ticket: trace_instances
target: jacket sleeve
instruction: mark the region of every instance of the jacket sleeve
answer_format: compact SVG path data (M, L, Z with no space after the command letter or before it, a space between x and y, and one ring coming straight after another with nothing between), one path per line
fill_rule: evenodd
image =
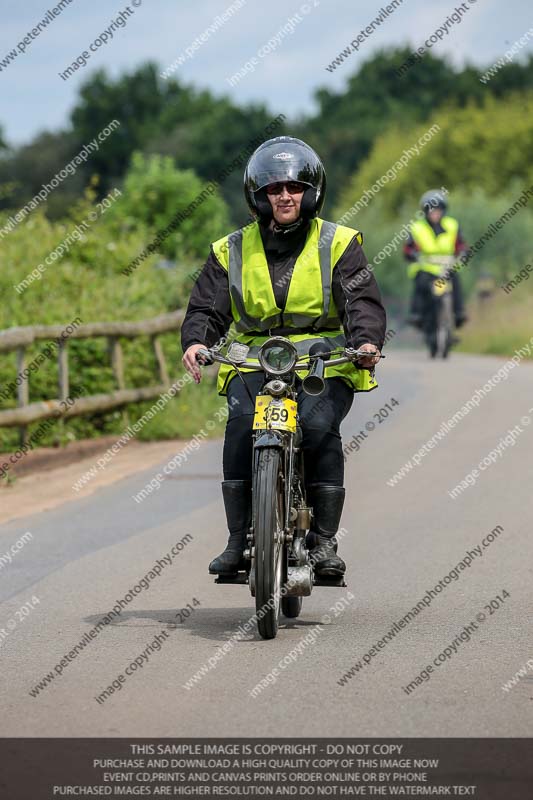
M354 237L333 269L332 293L344 329L347 346L356 348L368 342L382 348L386 332L386 313L382 302L380 290L361 247Z
M408 262L414 262L417 260L417 256L420 251L414 240L412 234L409 234L407 240L404 245L403 250L404 256Z
M462 233L461 229L459 228L456 240L455 249L455 256L465 255L468 253L469 249L468 245L465 240Z
M199 343L211 348L226 333L232 322L231 304L227 273L220 264L212 250L201 271L192 289L186 313L181 329L181 345L184 353L191 344Z

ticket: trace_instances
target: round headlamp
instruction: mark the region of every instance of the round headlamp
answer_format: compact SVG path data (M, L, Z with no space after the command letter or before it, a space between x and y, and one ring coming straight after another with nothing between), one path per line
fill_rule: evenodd
M296 363L298 355L295 347L290 340L280 337L271 337L268 341L263 344L259 350L258 357L259 362L264 370L270 374L275 375L281 375L291 371L294 367Z

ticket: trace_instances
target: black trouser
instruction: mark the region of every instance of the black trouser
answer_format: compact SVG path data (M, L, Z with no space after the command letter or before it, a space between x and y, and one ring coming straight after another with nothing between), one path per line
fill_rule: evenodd
M296 381L297 390L298 412L303 435L304 466L306 485L319 482L343 487L344 471L344 462L340 432L340 424L352 406L354 391L340 378L326 378L324 391L321 395L313 396L306 394L301 387L301 381L297 376ZM225 434L223 455L224 480L252 480L252 425L254 410L242 381L236 375L229 383L227 394L229 413ZM263 373L245 373L244 378L254 398L263 386L265 379Z
M424 318L432 306L432 299L431 288L436 276L424 270L420 270L415 277L414 286L414 291L411 304L411 313L420 315ZM450 277L453 291L453 311L456 318L464 313L464 307L461 284L457 273L452 273Z

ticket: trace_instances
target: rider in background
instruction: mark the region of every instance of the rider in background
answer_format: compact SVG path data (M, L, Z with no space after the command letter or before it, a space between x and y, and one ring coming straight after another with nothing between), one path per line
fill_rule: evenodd
M354 391L369 391L377 386L372 373L385 337L386 317L378 287L361 246L362 236L357 230L321 220L318 216L324 201L326 185L325 168L315 151L299 139L283 136L266 141L251 155L244 174L244 196L256 221L211 244L211 252L194 286L181 330L184 365L198 384L201 374L196 358L197 350L215 345L233 323L240 343L258 347L271 335L284 335L296 344L301 356L317 343L326 350L347 346L373 353L359 361L325 367L325 391L319 396L309 396L302 390L300 377L296 378L298 412L303 435L304 466L307 501L314 511L310 540L312 563L317 574L336 576L344 574L346 564L337 554L336 538L344 502L344 468L340 424L352 406ZM244 386L230 365L221 365L218 376L217 393L227 396L228 414L224 443L222 491L230 536L225 551L208 565L211 574L234 574L243 567L243 552L247 545L246 536L251 523L252 429L254 410ZM253 398L261 389L265 378L260 372L242 373Z
M446 214L447 202L445 194L439 190L429 190L421 197L420 204L426 218L416 220L411 227L410 235L404 247L404 255L408 262L408 277L414 280L414 291L412 297L410 310L407 321L416 327L422 328L431 296L431 286L434 279L442 274L442 268L434 264L425 262L423 256L453 256L459 258L468 252L468 247L463 237L457 220ZM456 328L461 327L467 320L464 308L460 279L456 272L451 272L450 277L453 289L453 308Z

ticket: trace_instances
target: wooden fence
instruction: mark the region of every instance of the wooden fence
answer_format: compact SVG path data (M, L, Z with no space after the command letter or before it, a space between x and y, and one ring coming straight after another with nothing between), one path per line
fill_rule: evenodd
M91 413L108 411L126 405L156 398L170 386L168 371L159 336L170 331L178 331L185 315L182 310L137 322L103 322L63 326L58 325L21 327L0 331L0 353L16 351L17 365L17 409L0 410L0 427L20 427L22 441L24 441L28 424L53 417L69 418ZM116 384L116 390L110 393L79 397L72 401L69 395L69 376L68 343L70 339L83 339L107 337L109 356ZM26 353L28 346L39 340L57 342L58 377L58 398L33 403L29 403L29 380L31 373L28 369ZM159 383L144 388L130 389L125 387L123 353L120 339L133 339L141 336L149 336L157 364ZM72 402L65 411L66 399Z

